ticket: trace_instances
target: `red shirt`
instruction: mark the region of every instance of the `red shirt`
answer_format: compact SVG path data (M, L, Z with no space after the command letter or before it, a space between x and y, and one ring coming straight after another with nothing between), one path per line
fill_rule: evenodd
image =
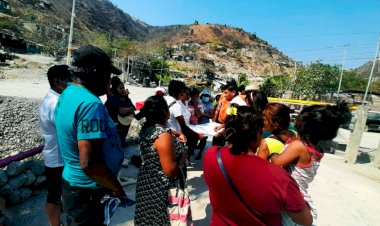
M205 154L203 163L204 177L205 181L209 188L209 194L213 212L211 221L211 225L264 225L281 225L281 210L296 213L301 212L305 207L305 202L297 184L289 175L285 170L256 156L243 154L237 156L231 154L228 147L222 147L221 152L222 160L227 173L237 188L239 192L251 209L262 216L261 223L248 211L237 196L223 175L217 162L217 146L211 146Z

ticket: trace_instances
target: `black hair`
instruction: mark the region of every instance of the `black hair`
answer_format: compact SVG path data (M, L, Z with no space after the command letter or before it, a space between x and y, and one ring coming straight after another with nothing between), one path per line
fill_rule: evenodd
M111 78L111 86L110 90L112 94L116 96L120 96L117 91L118 86L121 84L122 84L122 83L119 77L115 76Z
M146 118L146 121L143 127L144 131L147 128L156 124L164 125L166 124L167 116L169 113L169 109L167 103L162 95L155 95L146 99L145 103L144 101L144 106L141 108L139 113L135 115L135 119L139 120L142 118Z
M316 105L310 106L302 110L300 114L297 116L295 126L298 131L300 136L302 140L314 146L318 151L323 152L326 147L330 143L332 139L336 137L339 127L344 124L350 121L352 116L350 111L345 103L338 103L334 106L328 105Z
M69 69L69 66L65 65L54 65L48 69L47 75L50 86L51 87L53 88L55 86L54 81L55 79L59 79L65 81L65 80L67 81L71 80L71 77L72 75Z
M191 90L190 95L192 97L198 94L199 96L200 92L197 88L193 87Z
M255 142L258 146L262 138L262 134L263 122L262 114L258 114L253 108L245 106L237 107L237 114L228 116L225 123L225 133L226 139L232 146L231 150L231 154L238 155L247 152L253 142Z
M219 100L221 96L221 94L217 94L215 97L215 100L218 101L219 101Z
M290 108L283 104L279 103L270 103L268 104L267 104L263 112L265 117L272 126L276 123L278 124L278 128L272 131L273 134L276 135L285 130L287 130L290 124Z
M101 68L100 69L92 68L84 68L73 66L71 66L70 69L73 79L74 80L79 83L84 84L88 86L92 86L95 83L103 82L106 77L111 75L111 72L108 71Z
M236 97L239 93L239 91L236 81L233 79L229 81L225 84L227 85L222 86L222 91L227 90L231 91L235 91L235 95Z
M185 90L186 86L184 82L177 80L171 80L168 87L168 91L169 95L170 95L176 98L179 94Z
M107 93L107 89L105 85L106 84L108 83L111 76L111 72L107 69L108 70L101 68L83 68L74 66L70 66L70 70L72 74L72 77L75 82L83 85L84 86L96 95L99 96L103 95Z
M265 93L258 90L248 90L243 92L246 96L246 101L248 105L254 108L258 111L263 111L265 107L268 103L267 95Z

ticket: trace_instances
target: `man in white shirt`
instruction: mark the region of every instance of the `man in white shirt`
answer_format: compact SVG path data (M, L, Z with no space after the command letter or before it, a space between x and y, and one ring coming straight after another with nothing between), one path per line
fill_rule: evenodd
M47 75L50 86L51 87L41 102L39 108L40 112L39 117L39 122L40 128L45 140L45 146L44 144L43 154L45 166L45 171L48 193L45 208L49 224L52 226L60 226L61 199L62 181L63 161L58 149L57 137L54 116L55 107L61 93L67 87L67 83L71 80L71 74L67 65L56 65L49 68Z
M204 134L196 132L189 128L185 121L182 108L178 100L185 94L186 85L181 81L175 80L171 80L168 87L168 93L170 94L164 97L167 102L169 109L170 113L170 117L167 123L167 127L171 129L184 134L187 140L186 145L189 147L188 152L188 161L191 154L193 154L195 148L200 140L204 140L207 138Z

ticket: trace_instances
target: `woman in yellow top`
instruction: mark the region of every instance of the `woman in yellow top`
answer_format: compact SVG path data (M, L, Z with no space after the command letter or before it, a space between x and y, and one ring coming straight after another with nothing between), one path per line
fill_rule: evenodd
M286 142L287 142L291 139L295 139L298 135L293 131L288 129L290 122L290 109L286 106L282 104L278 103L268 103L264 109L263 113L264 123L264 127L263 129L272 133L270 136L262 140L262 141L256 154L263 159L267 160L271 153L280 153Z

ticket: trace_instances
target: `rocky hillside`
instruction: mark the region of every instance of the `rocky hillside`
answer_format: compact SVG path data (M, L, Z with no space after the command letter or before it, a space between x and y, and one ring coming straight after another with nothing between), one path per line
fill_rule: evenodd
M154 27L133 18L107 0L77 0L75 26L73 44L77 46L86 43L91 43L97 34L103 34L102 45L106 46L113 52L113 47L104 43L116 37L126 37L130 40L136 41L141 48L136 48L140 51L156 52L157 49L164 47L167 51L165 57L171 61L171 69L183 72L191 76L211 73L221 76L229 76L236 77L239 73L244 73L250 76L268 76L283 73L291 72L293 61L262 39L239 28L234 28L222 25L207 24L177 25L162 27ZM71 12L72 1L64 0L9 0L12 7L12 19L6 18L6 22L0 23L0 30L8 32L12 32L28 40L43 44L45 52L56 53L58 47L61 55L65 55L65 47L67 43Z
M373 65L373 61L371 61L355 69L354 71L358 73L364 77L368 78L371 72ZM374 71L373 77L377 80L379 80L380 78L380 66L378 62L375 66Z
M132 19L131 16L125 13L120 9L115 6L108 0L82 0L80 1L76 1L76 13L75 27L85 31L104 32L108 32L117 35L122 35L134 39L138 39L144 37L148 32L150 26L140 21ZM70 25L72 1L66 0L8 0L12 7L12 14L20 18L23 23L31 22L36 24L36 26L43 26L52 29L64 29L66 32Z
M254 76L268 76L283 73L290 72L292 67L293 61L268 43L255 35L238 28L234 28L222 25L208 24L195 24L193 25L173 26L152 28L148 38L148 45L156 46L163 43L169 47L170 56L172 60L179 61L178 66L192 69L188 72L200 73L206 70L214 70L215 74L223 76L236 76L241 73Z

